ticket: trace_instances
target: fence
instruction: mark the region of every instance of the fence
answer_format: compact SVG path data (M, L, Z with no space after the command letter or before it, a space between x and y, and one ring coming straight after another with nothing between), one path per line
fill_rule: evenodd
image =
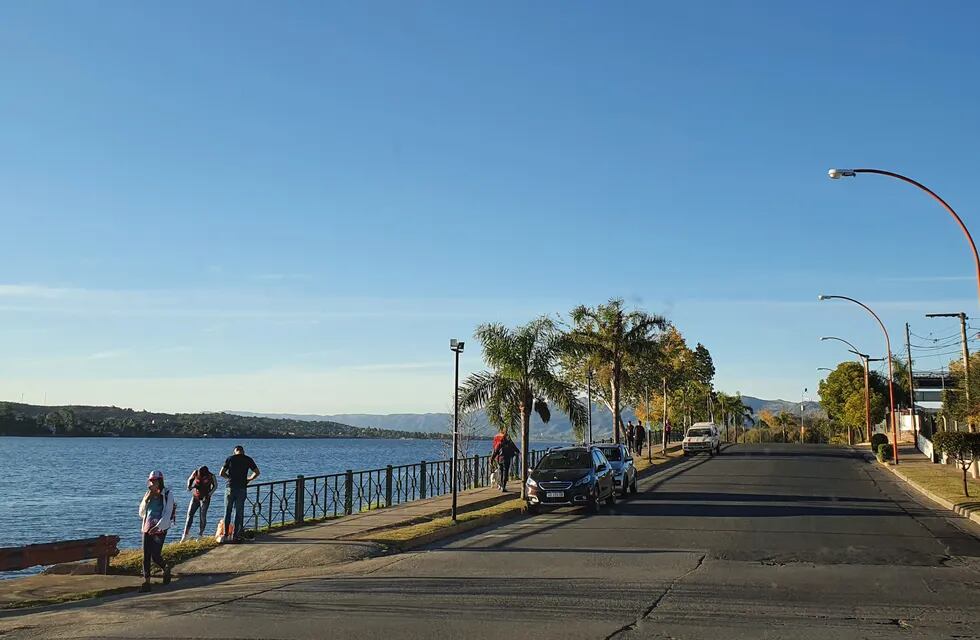
M342 516L447 494L451 491L451 460L443 460L357 471L309 477L301 475L289 480L254 483L248 486L246 500L246 524L255 530L311 520ZM459 459L457 478L459 490L490 486L494 472L490 456L476 456ZM529 466L534 467L548 450L531 450ZM511 478L520 476L520 460L511 468Z

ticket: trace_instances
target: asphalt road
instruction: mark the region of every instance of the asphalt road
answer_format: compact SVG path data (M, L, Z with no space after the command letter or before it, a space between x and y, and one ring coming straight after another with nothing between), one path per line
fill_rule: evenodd
M698 457L640 483L641 493L594 517L571 510L548 513L477 532L427 550L352 562L318 576L272 572L170 593L123 597L94 606L0 619L0 637L117 638L563 638L783 638L980 637L980 528L911 494L905 485L855 452L818 446L733 446L716 458Z

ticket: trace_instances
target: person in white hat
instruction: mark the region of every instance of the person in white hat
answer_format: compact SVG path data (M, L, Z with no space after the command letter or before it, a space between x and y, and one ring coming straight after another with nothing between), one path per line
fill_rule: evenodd
M163 570L163 584L168 584L171 580L171 567L162 559L162 551L167 531L176 520L176 505L172 492L165 487L163 473L157 469L149 474L147 481L147 490L140 503L139 514L142 521L143 573L144 581L140 588L140 592L150 592L151 559Z

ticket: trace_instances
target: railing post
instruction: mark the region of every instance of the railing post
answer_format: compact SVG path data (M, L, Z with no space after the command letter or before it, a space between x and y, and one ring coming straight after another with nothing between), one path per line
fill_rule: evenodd
M305 479L303 475L298 475L296 479L296 483L294 501L294 524L302 524L305 517Z
M385 490L385 507L392 507L392 497L393 475L393 469L392 465L387 465L386 469Z
M420 472L419 491L420 499L425 499L427 496L427 463L423 460L420 464Z
M351 515L353 511L353 471L348 469L345 473L345 496L344 509L345 515Z
M479 466L480 456L476 453L473 458L473 488L478 488L480 485L480 477L479 473L480 465Z

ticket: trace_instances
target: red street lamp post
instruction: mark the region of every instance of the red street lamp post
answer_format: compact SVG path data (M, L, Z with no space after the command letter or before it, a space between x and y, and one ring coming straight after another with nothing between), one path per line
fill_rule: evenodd
M892 428L893 459L896 465L899 464L897 428L895 417L893 382L893 373L892 352L890 346L890 339L886 328L876 313L869 307L863 303L857 300L846 296L836 295L819 295L817 299L821 301L825 300L838 299L846 300L858 305L863 308L874 317L884 334L886 342L887 358L889 374L888 378L890 411L889 416Z

